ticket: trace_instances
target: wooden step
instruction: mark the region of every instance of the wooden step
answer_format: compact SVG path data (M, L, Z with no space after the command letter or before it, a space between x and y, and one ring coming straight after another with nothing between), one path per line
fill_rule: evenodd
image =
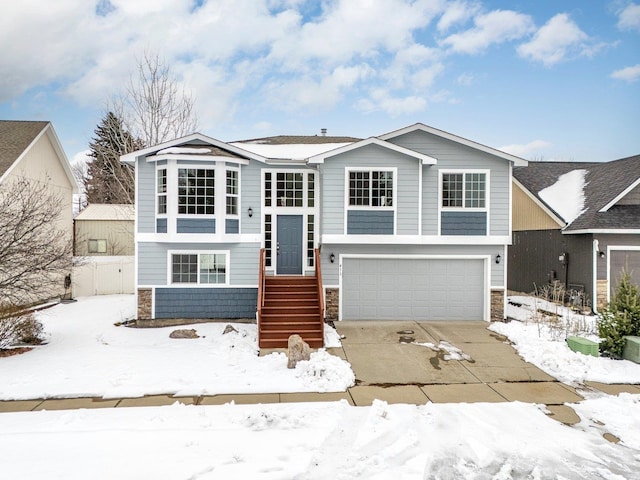
M288 298L284 299L273 298L265 299L263 310L266 308L271 307L283 306L288 307L313 307L319 310L319 300L316 298L308 298Z
M288 348L288 338L282 338L280 339L261 339L259 342L259 348ZM323 338L312 338L302 339L312 348L323 348Z
M279 314L284 316L293 314L296 315L302 314L319 315L319 308L317 304L291 305L287 303L277 303L270 305L265 305L262 309L263 315L274 315Z
M282 320L280 321L266 322L262 322L260 326L260 332L269 331L278 331L289 330L293 331L298 330L320 330L318 322L308 321L309 322L295 321Z

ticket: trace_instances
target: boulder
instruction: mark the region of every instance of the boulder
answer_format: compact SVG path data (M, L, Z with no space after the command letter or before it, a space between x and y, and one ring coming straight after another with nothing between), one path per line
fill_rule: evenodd
M223 332L223 335L233 332L235 333L239 333L238 332L232 325L228 324L227 324Z
M195 329L179 329L171 332L169 336L171 337L169 338L180 339L189 339L200 338Z
M298 361L310 359L310 348L308 344L304 341L300 335L294 334L289 337L288 342L288 361L287 368L291 369L295 368Z

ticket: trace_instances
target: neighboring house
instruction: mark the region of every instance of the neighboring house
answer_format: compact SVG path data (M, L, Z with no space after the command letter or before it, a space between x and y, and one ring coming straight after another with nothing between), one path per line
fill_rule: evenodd
M134 293L134 273L135 269L134 258L135 247L134 242L134 205L118 204L90 204L75 217L74 224L75 232L74 253L77 258L72 279L73 296L89 296L93 295Z
M266 288L278 288L276 281L291 282L292 276L317 278L326 304L326 318L338 320L501 320L504 316L507 246L511 241L511 167L527 165L519 158L420 123L380 136L362 140L330 136L276 137L228 143L197 133L123 156L122 160L136 165L136 235L138 318L186 317L191 318L255 318L257 308L266 319L269 301L257 301ZM290 298L281 310L302 308ZM264 249L264 273L272 282L263 281L260 251ZM291 291L295 285L289 284L282 290Z
M123 204L90 204L75 217L74 224L75 228L74 251L75 256L134 256L134 206Z
M514 241L509 250L508 273L508 287L513 290L528 292L557 280L571 290L584 291L591 301L596 298L596 310L607 303L619 280L623 268L630 272L635 283L640 284L640 155L614 161L599 163L553 162L530 162L528 166L514 169L513 213Z
M61 208L62 212L58 221L57 228L68 232L68 241L72 243L73 233L73 194L79 193L79 187L74 177L69 163L51 123L46 121L12 121L0 120L0 188L4 188L16 179L23 178L45 183L52 193L60 196L62 203ZM43 292L40 296L43 300L64 294L64 272L60 277L58 291L51 291Z

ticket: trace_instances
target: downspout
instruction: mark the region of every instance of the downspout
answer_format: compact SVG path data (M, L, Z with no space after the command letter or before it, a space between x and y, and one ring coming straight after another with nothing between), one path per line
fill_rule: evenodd
M597 261L599 254L599 241L596 239L593 240L592 263L592 286L593 292L592 307L593 312L597 314L598 313L597 306Z

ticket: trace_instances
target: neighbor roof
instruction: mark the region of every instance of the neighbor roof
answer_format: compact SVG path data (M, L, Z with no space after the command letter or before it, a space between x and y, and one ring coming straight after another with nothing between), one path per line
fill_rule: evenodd
M257 144L276 145L306 144L341 143L352 143L361 140L360 138L345 136L337 136L315 135L311 136L291 135L280 135L278 136L267 137L245 140L241 140L229 143Z
M50 122L44 121L16 121L0 120L0 177L6 172L39 135Z
M127 220L134 221L134 206L129 204L90 204L76 216L76 220Z
M532 194L556 213L557 211L540 197L540 191L555 184L562 175L577 170L586 170L584 186L584 211L563 230L568 234L586 230L617 230L640 229L640 205L620 205L616 202L640 183L640 155L613 161L597 163L573 162L530 162L527 167L518 167L513 169L514 177Z

